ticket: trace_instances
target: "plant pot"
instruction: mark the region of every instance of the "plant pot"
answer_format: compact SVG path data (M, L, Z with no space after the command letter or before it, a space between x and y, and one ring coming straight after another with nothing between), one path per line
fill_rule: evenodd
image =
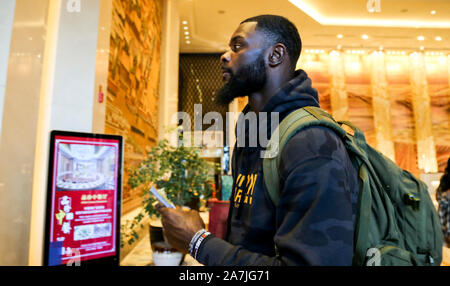
M186 202L186 206L193 210L199 211L200 205L200 199L197 197L192 198L187 204Z
M184 259L184 255L180 252L173 248L167 243L163 241L164 242L155 242L152 246L153 250L152 254L153 260L153 264L156 266L180 266L182 263Z
M150 225L149 227L150 243L151 247L152 245L152 251L154 250L153 245L154 243L159 242L164 242L163 229L163 227Z
M152 250L153 256L153 263L157 266L177 266L172 264L178 259L179 254L181 255L181 259L177 265L181 265L184 261L185 255L172 248L166 241L163 234L163 228L160 226L155 226L150 224L149 228L150 244Z

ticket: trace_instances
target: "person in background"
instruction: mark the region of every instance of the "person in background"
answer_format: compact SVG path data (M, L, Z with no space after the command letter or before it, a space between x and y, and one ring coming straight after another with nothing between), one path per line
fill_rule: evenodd
M444 174L441 178L439 186L436 191L436 198L438 202L439 206L438 212L440 217L443 232L445 241L448 247L450 247L450 169L449 171L450 165L450 159L449 157L447 164Z
M264 182L260 152L264 146L235 146L232 164L234 184L230 202L227 234L224 240L206 231L199 215L195 211L183 212L179 210L160 207L165 235L171 245L184 253L189 253L202 264L209 266L309 265L352 265L354 225L358 192L357 174L352 164L342 141L331 129L319 125L300 130L286 144L281 154L280 173L280 200L276 206L270 198ZM216 95L215 101L227 106L234 98L248 96L249 103L241 113L259 116L264 111L270 119L273 113L278 114L280 122L293 111L306 106L319 106L318 92L311 86L311 80L302 69L295 70L301 50L301 41L297 28L286 18L273 15L260 15L243 21L231 37L229 48L221 57L223 78L226 82ZM248 141L259 132L271 134L270 125L252 133L248 123L242 135Z

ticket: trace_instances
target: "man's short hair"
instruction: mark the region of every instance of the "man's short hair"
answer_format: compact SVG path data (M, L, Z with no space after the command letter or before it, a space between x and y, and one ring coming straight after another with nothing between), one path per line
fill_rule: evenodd
M261 15L249 18L240 23L253 22L257 22L256 30L259 30L266 34L271 44L281 43L286 46L288 55L292 66L295 68L297 62L301 52L302 45L300 36L298 31L295 25L285 17L274 15Z

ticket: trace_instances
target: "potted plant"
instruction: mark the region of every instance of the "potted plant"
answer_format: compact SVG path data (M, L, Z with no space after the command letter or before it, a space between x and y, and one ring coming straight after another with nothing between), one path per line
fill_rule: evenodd
M147 156L137 167L128 169L129 178L128 183L131 188L140 188L142 196L142 210L133 220L126 223L122 228L121 235L122 235L121 244L123 248L125 243L131 244L137 240L139 236L135 229L136 226L145 227L140 223L146 214L151 218L155 215L159 218L159 214L155 208L157 201L149 192L151 186L164 190L168 199L178 206L187 206L193 209L198 209L200 198L208 200L212 193L212 185L215 177L210 175L212 171L214 173L221 169L219 164L206 161L200 154L201 148L187 147L183 144L178 144L178 146L171 146L167 140L162 140L147 153ZM179 142L183 142L182 136L179 136Z

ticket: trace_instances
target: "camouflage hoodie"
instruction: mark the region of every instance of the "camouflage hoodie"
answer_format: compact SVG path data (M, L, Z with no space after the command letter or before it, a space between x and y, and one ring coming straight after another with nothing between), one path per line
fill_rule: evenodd
M263 181L261 150L260 143L255 147L235 147L233 159L233 191L231 196L227 235L225 241L213 235L207 237L200 246L197 256L199 262L209 266L256 265L351 265L353 253L353 239L354 221L357 199L357 176L344 147L341 141L333 131L325 127L311 127L299 132L290 139L283 149L279 171L280 177L280 200L277 206L272 203ZM262 112L279 112L280 121L292 111L305 106L319 106L317 92L311 85L311 81L303 70L297 70L294 78L283 86L266 104ZM247 123L244 135L248 141L249 129ZM250 109L248 105L243 111L245 115ZM278 251L276 256L275 246Z

